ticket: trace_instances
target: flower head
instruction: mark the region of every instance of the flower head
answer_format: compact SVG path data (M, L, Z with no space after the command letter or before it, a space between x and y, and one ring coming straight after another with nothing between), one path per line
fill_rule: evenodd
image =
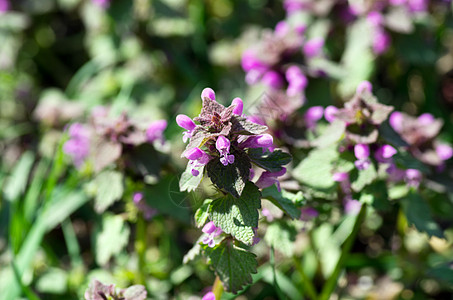
M214 222L211 221L206 224L205 225L202 230L206 235L204 239L203 238L202 243L206 244L210 247L213 248L215 245L215 241L214 239L224 232L222 230L220 227L215 226Z
M164 138L163 133L167 126L167 121L165 120L158 120L151 123L146 132L146 135L149 142L153 142L157 140L161 141L162 144L164 142Z

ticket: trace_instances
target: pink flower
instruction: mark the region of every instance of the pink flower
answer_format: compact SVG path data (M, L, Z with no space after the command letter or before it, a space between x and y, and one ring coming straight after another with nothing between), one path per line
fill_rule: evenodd
M291 96L295 96L300 93L304 91L308 83L308 80L299 67L295 66L291 66L286 70L285 75L286 78L289 84L288 83L287 95L291 97Z
M372 93L372 84L368 81L362 81L358 86L356 90L356 94L360 94L365 91Z
M317 217L319 214L317 210L311 207L305 207L301 208L301 213L300 220L305 221L309 221Z
M453 148L445 144L440 144L435 148L436 152L440 159L445 161L446 160L450 159L453 155Z
M205 88L205 90L204 88L201 94L201 97L202 99L207 98L211 100L215 101L216 97L215 96L215 91L214 93L213 89L209 88Z
M320 120L323 116L324 112L324 108L321 106L313 106L308 109L305 114L304 117L307 127L311 129L315 127L316 126L316 122Z
M152 122L146 131L146 135L149 142L153 142L157 140L160 140L162 144L164 142L164 138L163 133L167 126L167 121L165 120L160 120Z
M221 156L220 160L223 165L225 166L229 164L233 164L234 162L234 155L230 155L229 153L230 147L230 142L227 138L223 136L219 136L217 139L216 144L216 148L219 152Z
M384 29L380 28L376 30L373 38L373 50L375 54L379 55L385 52L386 52L390 45L391 41L390 36Z
M416 188L418 187L422 179L422 174L419 170L413 169L407 169L405 173L405 180L408 185Z
M336 113L338 112L338 108L334 106L327 106L324 111L324 118L330 123L332 123L336 118Z
M202 232L203 232L208 235L204 238L203 237L202 243L206 244L210 247L212 248L216 245L215 244L214 238L218 236L223 233L222 229L220 227L216 227L214 223L215 222L210 221L203 227Z
M241 98L237 97L233 99L232 104L236 106L233 111L234 114L238 115L242 115L243 111L243 102Z
M201 167L205 165L210 161L211 157L202 150L199 148L192 148L185 152L184 155L186 158L190 160L189 165L194 168ZM195 169L192 169L191 172L193 176L197 176L199 175L199 171Z
M403 120L403 116L401 112L396 111L392 113L389 118L389 122L391 126L396 132L400 133L402 130L403 126L402 124Z
M142 212L144 217L146 220L150 220L157 212L157 211L149 206L144 199L144 197L143 193L139 192L135 192L133 196L133 201L137 208Z
M10 4L8 0L0 0L0 13L4 13L10 10Z
M92 0L93 2L94 3L102 8L108 8L110 4L110 0Z
M280 183L277 178L285 174L286 172L286 168L282 167L282 170L281 170L277 172L272 172L266 171L262 173L260 177L255 184L261 189L266 188L275 184L277 185L277 189L281 192Z
M283 80L281 76L278 72L274 71L267 71L263 76L261 80L265 85L274 89L278 89L282 87L283 85Z
M433 115L428 113L423 113L425 114L421 114L417 119L418 122L422 125L427 125L425 126L432 124L435 120L435 119Z
M318 56L322 53L322 49L324 45L324 39L319 37L316 37L306 42L303 47L303 51L306 57L311 58Z
M192 119L185 115L181 114L179 114L176 118L177 125L187 130L183 134L183 142L185 143L191 136L192 132L196 126Z
M384 145L381 147L377 149L379 150L376 150L375 157L378 162L384 163L389 162L389 159L397 153L397 150L393 147L389 145Z
M354 146L354 153L357 159L364 159L369 157L370 153L369 146L366 144L358 144Z
M244 142L239 145L243 148L265 148L272 147L273 145L273 137L269 134L261 134L263 135L259 135L251 137L250 137Z
M202 300L216 300L215 295L212 291L211 291L207 293L203 296Z
M348 173L344 172L338 172L333 174L332 179L336 182L343 182L349 179L349 177Z
M79 123L75 123L70 126L68 131L70 138L63 146L63 151L67 154L72 157L75 166L80 167L83 163L90 153L90 133L88 129L83 125Z

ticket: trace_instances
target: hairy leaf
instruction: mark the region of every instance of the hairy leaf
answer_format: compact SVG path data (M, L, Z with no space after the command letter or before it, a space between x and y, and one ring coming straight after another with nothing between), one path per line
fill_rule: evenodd
M360 192L363 188L371 183L376 179L377 175L376 169L375 168L373 164L370 164L370 165L367 169L358 171L358 175L356 179L352 181L351 186L352 189L356 192Z
M261 125L247 120L247 118L238 116L232 116L231 120L232 124L232 132L239 134L248 135L255 135L260 134L264 132L268 129L267 126Z
M179 183L179 187L181 192L186 191L191 192L197 189L203 178L204 168L204 166L196 167L192 167L194 166L187 165L186 169L182 174ZM194 176L191 172L192 169L198 170L199 172L198 176Z
M246 285L252 283L252 279L251 274L257 272L257 266L256 255L233 245L230 241L226 241L210 249L207 245L202 245L205 253L208 257L212 266L222 282L226 290L235 294Z
M415 226L418 230L422 232L426 232L430 236L436 236L442 238L444 237L443 233L439 226L434 220L430 212L430 207L422 197L416 192L412 192L406 198L401 200L402 207L407 219L409 223Z
M274 247L278 251L288 257L292 255L294 251L294 243L296 238L297 232L295 227L287 222L281 221L273 221L268 227L265 234L264 239L269 245Z
M102 225L102 230L96 235L95 246L96 262L102 266L106 265L111 257L120 253L126 245L127 245L130 231L129 228L121 216L108 214L103 216Z
M206 222L208 218L209 214L210 206L212 202L212 199L206 199L203 203L197 210L195 213L195 217L194 215L196 227L201 228Z
M270 172L277 172L281 170L283 166L289 163L292 159L291 155L280 150L276 150L272 152L268 151L264 152L262 148L251 148L248 152L251 161L260 167Z
M124 188L123 187L123 176L121 173L114 171L104 171L96 176L95 181L96 189L95 206L95 210L99 213L103 212L111 205L122 197Z
M266 188L262 190L262 197L269 200L287 214L294 219L299 219L301 212L296 203L301 203L303 200L302 193L293 194L282 189L280 193L277 188L274 184L273 186Z
M248 245L252 245L255 234L254 228L258 227L258 221L259 217L258 210L261 206L261 194L258 188L252 183L248 181L240 198L235 198L231 195L227 195L212 202L210 212L210 217L216 226L221 228L225 233L230 234L235 238Z
M221 163L219 158L213 159L207 164L207 169L208 175L213 183L218 187L233 195L234 197L239 198L246 184L249 180L250 171L251 165L250 160L245 152L239 149L237 149L230 153L235 156L235 160L233 164L229 164L225 166Z

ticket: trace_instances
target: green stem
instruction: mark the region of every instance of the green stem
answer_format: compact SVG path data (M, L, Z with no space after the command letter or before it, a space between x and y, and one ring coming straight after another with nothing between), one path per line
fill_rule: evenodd
M138 283L145 284L146 272L145 266L146 260L146 224L142 214L140 212L137 217L136 233L136 237L135 246L138 257Z
M319 300L328 300L337 285L337 281L344 264L348 257L355 240L358 232L362 223L365 218L366 214L366 204L363 204L354 224L352 231L344 243L342 251L339 259L336 265L334 270L326 282L322 290Z
M276 272L275 263L275 255L274 248L275 247L271 246L270 251L270 263L272 268L273 276L273 281L274 287L276 291L279 298L280 299L285 299L285 298L281 290L278 285Z
M306 274L298 258L294 257L294 261L296 268L300 274L302 278L304 287L304 292L306 292L307 293L309 298L313 300L317 299L318 297L315 287L313 283L309 277Z
M212 291L214 293L215 297L216 300L220 300L224 290L223 285L219 277L220 276L216 276L213 286Z

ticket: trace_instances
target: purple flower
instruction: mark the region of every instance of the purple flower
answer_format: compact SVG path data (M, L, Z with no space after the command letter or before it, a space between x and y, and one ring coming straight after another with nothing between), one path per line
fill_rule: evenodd
M349 177L348 173L344 172L337 172L333 174L332 179L336 182L343 182L348 180L349 178Z
M193 130L196 126L196 125L191 118L185 115L181 114L179 114L176 118L177 125L187 130L183 134L183 142L185 143L191 136Z
M358 86L355 93L360 94L366 91L370 93L372 92L372 84L368 81L362 81Z
M234 155L230 155L229 153L230 147L230 142L227 138L223 136L219 136L217 139L216 144L216 148L219 152L221 156L220 160L223 165L226 166L226 165L234 163Z
M110 4L110 0L92 0L93 2L94 3L102 8L108 8L108 7Z
M330 123L332 123L336 118L336 113L338 112L338 108L334 106L327 106L324 111L324 118Z
M223 233L222 229L220 227L216 227L214 223L215 222L210 221L203 227L202 232L203 232L208 235L202 240L203 245L204 244L206 244L210 247L212 248L216 245L215 244L214 238L218 236Z
M346 199L344 203L344 206L346 214L357 215L359 212L361 208L362 204L358 200L350 199Z
M250 137L244 142L240 144L241 148L268 148L273 146L273 137L269 134L261 134L263 135L259 135L251 137Z
M202 300L216 300L215 294L211 291L207 293L202 297Z
M440 159L444 161L450 159L453 155L453 148L448 145L444 144L440 144L436 146L435 150Z
M205 165L210 161L211 157L202 150L199 148L192 148L185 152L184 155L186 158L190 160L189 165L194 168L201 167ZM195 169L192 169L191 172L193 176L197 176L199 175L199 171Z
M413 12L426 12L428 7L428 1L426 0L407 0L407 4L410 11Z
M236 106L233 111L233 113L238 115L242 115L243 111L243 102L241 98L237 97L233 99L232 104Z
M377 149L379 150L376 150L375 157L378 162L384 163L389 162L389 159L398 152L397 151L394 147L393 147L389 145L384 145L381 147Z
M281 76L278 72L274 71L267 71L263 76L261 80L265 85L274 89L278 89L282 87L284 82Z
M373 50L375 54L379 55L385 52L386 52L390 45L391 41L390 36L384 29L380 28L376 30L373 39Z
M266 171L262 173L260 177L255 184L260 188L263 189L273 185L274 184L278 185L277 186L278 191L281 191L280 184L279 180L276 178L285 174L286 172L286 168L282 167L282 170L281 170L277 172L272 172Z
M314 107L310 107L306 112L304 116L305 122L308 128L311 129L315 127L317 121L319 121L323 116L324 112L324 108L321 106L312 106Z
M207 98L211 100L215 101L216 97L215 99L215 92L210 88L206 88L202 90L201 97L202 99Z
M167 125L167 121L165 120L158 120L151 123L146 132L146 135L149 142L153 142L157 140L160 140L162 144L163 142L164 144L164 140L163 131L166 129Z
M68 131L70 138L63 146L63 151L67 154L72 157L73 160L76 167L80 167L88 156L90 152L90 135L89 130L79 123L75 123L70 126Z
M300 220L305 221L309 221L317 217L319 214L317 210L311 207L305 207L301 208L301 213Z
M296 12L301 11L306 9L311 5L309 1L297 0L285 0L284 3L284 8L286 11L288 15L292 14Z
M435 119L433 115L428 113L423 113L425 114L421 114L417 119L417 120L421 126L422 125L427 126L431 124L435 121Z
M405 180L408 185L416 188L418 187L422 179L422 174L419 170L413 169L407 169L405 172Z
M8 11L10 8L10 4L8 0L0 0L0 13L4 13Z
M395 131L399 133L401 132L403 128L403 124L402 123L404 118L401 112L396 111L392 113L389 118L389 122L391 126Z
M305 55L309 58L312 58L320 55L322 51L322 49L324 45L324 39L319 37L316 37L306 42L303 47L303 51Z
M241 65L244 70L244 71L248 72L254 69L262 69L267 67L257 58L256 57L255 53L251 48L243 53L241 61Z
M287 69L285 76L289 84L286 92L288 96L295 96L300 93L304 91L308 83L307 77L305 76L299 67L296 66L292 66Z
M150 220L157 212L157 211L149 206L144 200L144 198L143 193L139 192L137 192L133 194L133 201L137 208L142 212L144 217L146 220Z
M368 158L370 154L369 146L366 144L356 144L354 148L354 153L357 159L354 163L358 170L364 170L366 169L370 166L371 162Z
M272 222L274 220L274 216L272 214L267 208L263 208L261 212L264 217L266 217L266 219L268 222Z
M374 27L379 27L383 24L384 20L384 19L381 13L376 11L371 11L367 16L366 18L369 24L373 26Z
M278 36L279 35L283 36L289 33L290 29L290 27L287 22L283 21L279 21L281 22L278 22L275 28L275 32Z

